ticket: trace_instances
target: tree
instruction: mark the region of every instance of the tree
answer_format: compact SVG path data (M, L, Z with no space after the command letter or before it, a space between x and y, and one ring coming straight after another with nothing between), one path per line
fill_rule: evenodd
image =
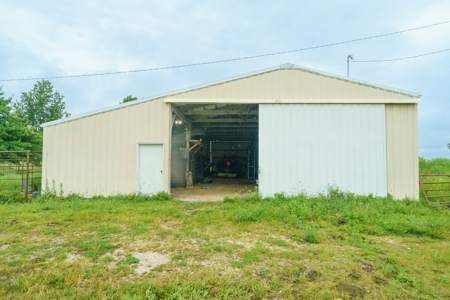
M0 151L27 150L42 150L42 135L38 132L31 130L17 113L13 111L12 102L12 98L5 98L4 93L0 86Z
M130 95L129 95L123 99L123 101L118 104L121 104L137 100L138 99L137 97L133 97Z
M36 82L33 88L28 92L22 93L20 100L16 101L14 107L17 112L34 131L41 132L43 131L41 124L66 117L71 115L65 111L66 106L63 100L64 97L59 92L54 90L52 83L48 80L41 80Z

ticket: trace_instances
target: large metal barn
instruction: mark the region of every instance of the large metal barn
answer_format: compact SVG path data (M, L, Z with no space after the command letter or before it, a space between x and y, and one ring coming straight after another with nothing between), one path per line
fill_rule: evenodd
M294 194L303 193L312 194L325 193L331 186L357 194L418 199L418 104L420 95L410 92L311 69L289 63L247 74L142 99L44 124L44 135L42 189L62 186L64 194L75 193L86 196L137 193L149 194L193 187L206 186L210 182L225 186L231 182L257 186L262 196L270 196L276 193Z

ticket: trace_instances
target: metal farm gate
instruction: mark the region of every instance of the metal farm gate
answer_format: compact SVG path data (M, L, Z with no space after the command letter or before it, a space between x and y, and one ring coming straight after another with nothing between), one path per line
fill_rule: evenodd
M42 165L42 151L0 151L0 192L22 192L26 198L35 191L39 191L41 189Z

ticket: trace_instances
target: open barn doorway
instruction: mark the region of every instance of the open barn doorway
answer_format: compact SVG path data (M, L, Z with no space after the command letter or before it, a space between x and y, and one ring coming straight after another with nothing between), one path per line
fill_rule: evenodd
M171 149L171 192L172 198L184 201L222 201L225 196L232 197L237 194L242 194L250 191L254 191L258 180L258 104L246 104L172 103L173 115Z

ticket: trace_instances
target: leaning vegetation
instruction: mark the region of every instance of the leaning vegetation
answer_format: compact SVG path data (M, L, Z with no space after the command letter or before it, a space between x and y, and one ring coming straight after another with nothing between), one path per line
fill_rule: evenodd
M223 203L186 203L170 200L169 194L161 193L152 196L132 195L85 198L78 195L63 196L55 191L48 192L28 203L13 203L0 205L0 298L5 299L283 299L341 298L384 299L389 298L410 299L446 299L450 297L450 259L447 252L450 247L450 212L447 206L427 206L423 200L415 201L352 195L333 188L326 194L314 197L277 195L271 198L262 198L256 191L239 197L227 197Z
M420 173L423 174L450 174L450 159L444 158L437 158L428 160L420 157L419 160L419 165Z

